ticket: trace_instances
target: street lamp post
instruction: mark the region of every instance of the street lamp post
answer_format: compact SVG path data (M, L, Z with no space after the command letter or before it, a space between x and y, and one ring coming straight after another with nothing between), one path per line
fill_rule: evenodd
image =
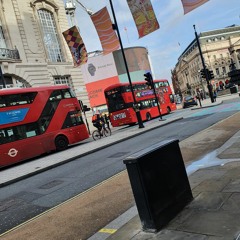
M127 74L131 90L134 102L134 106L136 114L136 115L138 122L139 128L144 128L144 127L140 113L136 100L135 95L133 89L133 88L129 71L125 55L122 42L121 39L120 33L118 27L116 18L112 2L112 0L109 0L113 16L114 20L114 30L116 30L118 35L120 45L123 58Z
M207 85L209 93L210 98L212 103L214 103L213 93L212 90L212 86L210 85L209 78L206 66L204 60L202 53L201 48L199 41L199 40L195 27L195 25L193 25L195 33L195 35L197 43L199 50L199 52L201 59L204 71L206 77Z

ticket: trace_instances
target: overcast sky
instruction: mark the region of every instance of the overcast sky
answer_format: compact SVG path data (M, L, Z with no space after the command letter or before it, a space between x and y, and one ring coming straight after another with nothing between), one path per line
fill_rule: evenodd
M240 26L240 0L211 0L184 16L181 0L152 0L153 9L160 26L160 29L144 37L139 39L137 29L134 22L126 0L112 0L116 17L124 48L127 47L142 46L148 49L152 65L152 69L156 79L161 79L165 78L171 81L171 71L177 62L177 59L195 37L193 26L195 24L198 33L211 30L223 28L235 24ZM97 50L102 50L101 44L94 26L89 16L80 5L76 1L76 21L87 50L89 52ZM111 10L109 0L78 0L87 8L95 12L106 6L111 16Z

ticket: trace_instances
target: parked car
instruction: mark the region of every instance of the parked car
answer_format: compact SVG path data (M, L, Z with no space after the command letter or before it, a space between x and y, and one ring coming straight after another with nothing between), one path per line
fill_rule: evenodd
M182 105L183 103L183 108L194 106L197 106L198 104L197 99L195 97L188 95L190 96L185 96L183 99Z

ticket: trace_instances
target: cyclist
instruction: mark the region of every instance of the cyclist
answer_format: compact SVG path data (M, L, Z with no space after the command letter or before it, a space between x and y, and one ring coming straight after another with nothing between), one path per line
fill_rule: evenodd
M102 128L105 128L105 122L103 117L99 114L95 114L92 118L92 122L94 127L96 127L101 135L103 134L101 132Z

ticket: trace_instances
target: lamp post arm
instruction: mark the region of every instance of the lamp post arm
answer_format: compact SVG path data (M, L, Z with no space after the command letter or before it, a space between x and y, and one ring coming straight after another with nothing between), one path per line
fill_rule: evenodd
M91 16L93 13L94 12L84 6L79 0L75 0L87 13Z

